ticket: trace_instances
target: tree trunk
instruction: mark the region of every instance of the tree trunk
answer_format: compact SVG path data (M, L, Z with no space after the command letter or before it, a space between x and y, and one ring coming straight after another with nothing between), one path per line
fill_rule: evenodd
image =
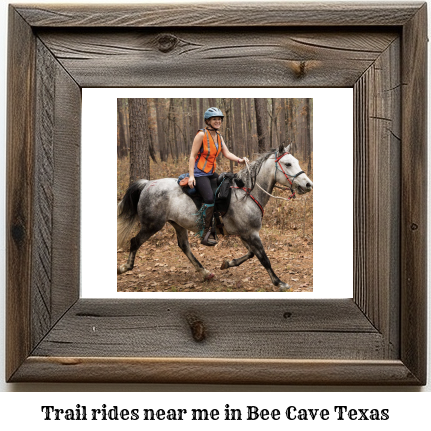
M128 137L126 131L126 126L125 111L124 107L125 101L124 99L117 98L117 157L120 158L126 157L128 153Z
M231 99L227 98L223 100L225 118L224 119L224 132L225 142L230 151L234 153L234 147L233 143L234 139L232 131L232 123L231 112L232 114L231 105ZM230 160L230 172L233 172L233 161Z
M233 100L234 111L235 139L235 149L236 153L233 153L240 157L244 157L244 136L242 126L243 121L242 120L241 103L241 99L235 97Z
M254 98L255 104L256 117L258 140L258 149L259 153L265 152L269 147L269 136L267 112L267 103L266 99L260 98Z
M305 109L306 131L306 156L308 164L308 173L310 174L312 169L311 156L311 106L310 99L306 98L308 99L305 99Z
M159 148L159 152L161 161L167 161L166 140L166 136L165 131L163 126L164 114L163 116L164 110L164 99L155 99L156 116L157 122L157 132Z
M279 114L278 119L279 117L279 141L281 145L283 142L285 147L286 145L286 141L285 137L286 133L286 99L281 99Z
M252 99L243 99L243 103L245 118L245 123L244 121L245 129L244 127L245 133L244 131L245 137L244 135L245 149L245 155L249 158L252 153L252 138L251 127L250 100Z
M147 99L129 99L130 131L130 183L131 183L139 179L150 179L149 147L150 141L150 134L148 125L147 108Z
M204 108L204 101L207 99L200 98L199 100L198 98L199 106L199 113L198 117L199 129L205 127L204 114L207 108Z
M279 146L278 138L277 121L277 117L278 113L277 108L278 106L276 97L271 99L272 103L271 118L270 137L271 147L274 148L278 148Z
M155 120L153 116L153 112L151 104L152 99L146 99L147 103L147 113L149 132L150 139L149 148L149 153L152 160L156 163L157 163L155 147L156 140L156 125Z
M191 98L192 104L192 120L193 124L192 129L192 140L190 144L190 149L195 136L200 128L200 121L198 111L197 103L197 99L193 98L192 100Z
M168 115L167 134L167 142L168 152L171 156L171 157L175 159L174 148L175 144L176 144L175 128L174 109L174 102L172 98L170 98L169 101Z
M294 124L294 103L295 99L288 99L287 102L287 113L286 111L287 118L286 141L286 145L291 145L291 151L293 154L296 149L295 137Z

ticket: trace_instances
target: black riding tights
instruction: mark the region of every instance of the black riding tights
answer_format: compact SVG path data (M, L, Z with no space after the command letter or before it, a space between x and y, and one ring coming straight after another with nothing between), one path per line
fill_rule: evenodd
M214 202L214 194L212 190L210 180L214 178L218 178L218 174L216 173L211 174L213 175L207 176L195 177L196 183L196 188L202 197L205 204L213 204Z

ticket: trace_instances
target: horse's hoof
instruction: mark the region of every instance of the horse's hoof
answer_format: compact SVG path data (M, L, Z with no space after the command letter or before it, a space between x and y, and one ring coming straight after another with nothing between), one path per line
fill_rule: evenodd
M229 262L230 261L227 260L223 261L223 262L220 268L222 270L224 270L229 268Z
M280 291L289 292L291 291L291 287L288 284L284 283L280 283L279 287L280 289Z
M210 273L208 274L204 277L204 281L208 281L215 277L215 274L214 273Z
M128 271L128 269L126 265L122 265L118 267L117 268L117 275L120 275Z

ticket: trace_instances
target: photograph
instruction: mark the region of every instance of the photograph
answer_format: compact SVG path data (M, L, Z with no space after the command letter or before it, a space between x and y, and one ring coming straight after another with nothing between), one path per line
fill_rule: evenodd
M117 228L118 292L293 292L312 292L313 283L313 99L261 98L117 98L117 191L118 211Z

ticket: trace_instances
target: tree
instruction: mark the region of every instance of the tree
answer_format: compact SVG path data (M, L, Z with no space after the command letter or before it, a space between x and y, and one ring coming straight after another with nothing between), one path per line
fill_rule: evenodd
M147 105L148 123L150 140L149 149L149 153L152 160L156 163L157 163L155 147L155 142L157 141L156 132L156 126L153 114L152 101L154 99L147 99Z
M295 99L288 99L287 101L286 118L286 145L290 144L291 146L291 152L294 153L296 149L295 135L294 124L294 103Z
M117 98L117 157L120 158L126 157L128 153L128 133L126 117L127 117L126 109L125 105L126 99Z
M234 118L234 129L235 149L235 153L240 157L244 157L244 147L243 118L241 107L241 99L237 98L233 98Z
M286 131L286 99L281 99L280 106L279 115L278 120L280 129L279 132L279 144L286 143L286 137L285 139Z
M306 100L305 98L305 108L306 130L306 156L308 163L308 173L310 173L312 168L311 161L311 153L312 149L311 148L312 144L311 139L311 103L312 99L307 98Z
M280 147L279 146L278 137L278 107L277 100L276 98L272 98L272 111L270 115L271 119L270 130L270 146L276 148Z
M192 113L192 120L193 124L192 129L192 137L194 140L194 137L197 133L200 127L201 121L199 117L199 115L197 105L197 101L196 97L191 99Z
M258 149L259 153L266 151L269 147L269 137L267 109L267 103L266 99L260 98L254 98L255 104L256 117L258 140Z
M157 132L159 151L161 161L166 161L168 156L167 151L166 138L166 134L165 129L163 125L165 118L164 111L165 113L164 104L164 99L154 99L155 106L156 112Z
M129 99L130 133L130 183L131 183L139 179L150 179L149 144L150 146L150 133L148 124L147 103L147 99Z

